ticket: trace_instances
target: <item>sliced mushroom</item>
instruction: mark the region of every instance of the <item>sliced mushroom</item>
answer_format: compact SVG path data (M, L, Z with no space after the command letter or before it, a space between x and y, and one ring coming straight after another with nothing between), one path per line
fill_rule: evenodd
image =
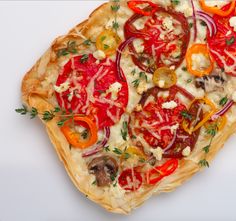
M118 170L118 166L116 161L115 159L111 157L106 155L107 156L102 156L94 158L88 165L88 168L90 173L95 175L96 179L96 182L98 186L106 186L110 184L112 180L112 176L113 178L116 174Z
M215 70L215 72L213 74L199 78L197 78L195 84L197 88L201 88L203 89L207 92L211 92L220 89L218 88L222 88L223 89L225 81L226 81L226 77L221 71L217 70Z

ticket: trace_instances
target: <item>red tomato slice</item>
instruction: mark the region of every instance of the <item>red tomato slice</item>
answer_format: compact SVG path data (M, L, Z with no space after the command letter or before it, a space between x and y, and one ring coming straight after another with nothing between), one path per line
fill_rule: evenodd
M157 5L156 13L153 13L151 17L147 20L142 30L137 30L133 23L139 19L143 19L144 17L138 14L133 15L126 23L124 29L126 38L134 37L139 38L143 40L144 51L141 53L137 53L133 43L130 45L130 49L134 54L132 57L135 64L143 70L153 73L157 68L164 66L175 66L176 69L182 62L184 58L189 42L190 36L190 32L188 23L186 19L183 14L179 13L169 10L168 11L161 7Z
M135 132L138 136L138 134L143 134L143 137L148 144L152 147L157 147L166 148L174 136L173 132L171 131L171 127L177 124L180 124L182 120L181 112L187 108L176 99L173 101L177 103L177 107L170 109L163 109L162 106L165 102L171 101L169 100L165 100L161 98L157 98L157 100L149 103L143 107L143 111L135 113L136 118L136 122L138 121L139 127L135 127Z
M130 117L129 124L129 133L133 143L138 147L142 148L145 147L154 148L160 147L164 150L163 157L168 158L183 158L182 151L183 149L188 146L193 149L197 140L199 134L199 130L195 132L190 135L182 129L182 123L183 119L182 115L182 111L186 111L186 107L180 101L176 96L179 92L183 96L184 96L191 101L194 97L183 89L177 86L174 86L168 90L160 89L156 87L149 89L142 97L139 103L143 108L141 112L133 111ZM171 109L166 109L161 106L165 103L165 102L174 101L177 105L177 106ZM169 96L165 99L157 95L162 91L169 92ZM197 115L198 109L193 109L191 113L193 117ZM174 129L174 126L178 124L178 128Z
M60 86L62 83L69 82L69 88L65 91L61 93L55 93L60 107L64 108L68 111L73 111L73 113L77 113L89 115L93 117L99 129L109 126L111 126L118 122L126 107L128 102L128 86L126 81L120 81L117 76L115 63L109 59L105 59L98 64L95 63L96 59L90 54L86 60L81 62L82 56L73 57L64 67L61 73L60 73L56 82L56 86ZM112 92L109 91L110 86L117 82L121 85L121 87L116 96L112 96Z
M142 177L140 173L134 168L130 169L127 169L121 172L121 173L118 179L118 182L121 187L126 190L133 191L137 190L141 187L142 183Z
M236 76L236 33L233 28L232 26L231 28L229 21L231 17L236 16L236 10L234 10L230 15L226 17L222 17L214 14L213 18L217 26L217 34L211 37L210 36L208 32L207 39L208 44L212 56L215 60L220 68L224 69L226 73L231 75ZM230 7L230 3L221 9L225 11Z

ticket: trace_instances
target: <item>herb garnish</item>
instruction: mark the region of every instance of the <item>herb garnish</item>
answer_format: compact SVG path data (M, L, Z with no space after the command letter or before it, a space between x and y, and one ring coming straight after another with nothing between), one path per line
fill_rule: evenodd
M122 155L123 152L121 152L123 151L117 148L115 148L114 147L113 152L119 155Z
M235 40L235 37L233 35L230 39L226 39L226 45L230 46L230 45L234 44Z
M219 105L224 106L228 101L228 99L226 95L225 97L224 97L219 101Z
M86 129L81 133L81 137L84 139L87 139L88 137L88 130Z
M201 159L203 160L200 160L198 164L202 167L208 167L209 169L209 162L205 159Z
M136 88L138 87L140 83L140 79L135 79L137 80L132 81L133 86Z
M107 50L110 46L106 44L103 45L105 51L106 50Z
M207 134L211 137L210 140L209 144L202 148L203 152L204 150L205 155L207 155L209 153L210 149L213 139L216 135L218 130L217 121L215 121L217 122L210 125L209 126L206 130L206 134ZM206 159L206 158L203 159L198 162L198 164L202 167L209 167L209 163Z
M29 114L31 119L35 118L36 116L40 115L43 121L47 122L51 120L56 117L61 117L61 120L57 122L57 125L61 127L62 126L63 126L65 122L74 117L74 113L68 114L67 115L65 110L60 108L61 107L55 107L55 109L53 110L48 110L41 113L34 107L33 107L30 109L29 109L24 105L22 105L22 108L15 109L16 112L22 115L24 115Z
M75 54L78 53L77 48L76 42L74 41L68 41L67 44L68 45L64 48L59 49L57 52L57 56L58 58L62 56L65 56L71 53L71 54Z
M203 26L207 26L206 22L202 21L199 23Z
M112 0L113 4L112 6L111 4L111 10L115 13L115 17L114 19L115 19L112 23L112 27L116 32L116 34L119 27L119 23L117 21L117 12L118 12L120 8L119 1L121 0Z
M179 5L180 1L181 0L171 0L171 3L174 5Z
M121 133L123 140L127 141L128 129L128 125L127 121L124 121L122 125Z
M181 112L181 115L183 118L191 120L192 119L192 115L187 111L185 110Z
M141 71L138 73L136 73L136 71L134 68L131 73L134 77L136 74L138 75L138 78L133 81L132 82L133 85L136 89L138 87L142 79L143 81L143 79L147 82L148 82L148 78L146 73L142 71Z
M110 150L109 146L105 146L104 149L106 152L109 152Z
M191 77L190 79L187 80L187 83L191 83L192 81Z
M97 184L97 181L95 180L90 184L95 185Z
M95 42L93 42L89 39L86 40L82 43L87 46L89 46L93 43Z
M84 63L87 62L88 58L88 54L83 54L81 58L80 59L80 63Z

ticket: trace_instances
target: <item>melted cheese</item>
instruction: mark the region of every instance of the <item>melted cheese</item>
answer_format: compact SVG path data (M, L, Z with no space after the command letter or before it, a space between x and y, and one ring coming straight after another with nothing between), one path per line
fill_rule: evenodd
M231 17L229 21L230 25L234 30L236 33L236 16L232 16L234 17Z
M100 50L98 50L93 53L94 58L96 58L98 60L102 60L106 58L106 56L104 52Z
M171 102L166 102L162 104L162 108L165 109L172 109L176 107L177 107L177 103L174 101L169 101Z
M192 54L192 69L195 70L203 70L209 67L210 63L209 59L206 58L203 54L199 53L200 54Z
M117 100L118 94L118 93L121 89L122 88L122 84L118 83L120 82L116 82L110 85L108 90L105 90L107 91L103 94L102 95L102 96L106 96L107 94L111 93L111 99L113 100Z
M182 152L182 155L186 157L190 155L191 151L191 148L188 146L184 148Z
M58 86L54 85L54 90L59 93L62 93L68 90L70 86L70 82L69 81L65 81L65 82L61 84Z
M153 154L155 158L159 161L161 161L162 160L163 150L162 148L158 147L155 149L150 149L150 150Z

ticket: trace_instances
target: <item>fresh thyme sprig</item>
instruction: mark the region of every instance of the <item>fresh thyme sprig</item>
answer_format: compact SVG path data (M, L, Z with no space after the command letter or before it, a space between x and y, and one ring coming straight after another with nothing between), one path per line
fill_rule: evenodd
M59 49L57 52L57 56L58 58L62 56L65 56L69 54L74 54L78 53L77 46L75 41L68 41L67 44L68 45L64 48Z
M128 125L127 121L124 121L122 125L121 134L124 141L127 141L128 131Z
M129 159L131 156L131 154L126 151L126 148L123 150L120 149L115 147L112 151L114 153L118 155L124 157L122 158L126 160Z
M133 76L136 76L137 74L138 78L133 81L132 82L133 86L136 88L137 88L142 80L146 80L144 81L148 82L148 77L146 73L142 71L138 72L137 73L135 69L133 69L131 73Z
M227 96L223 97L219 102L219 105L224 106L228 101L228 97Z
M119 23L117 21L117 12L118 12L120 8L120 3L119 5L120 0L112 0L113 4L111 5L111 9L114 13L116 15L114 15L115 17L113 22L112 23L112 28L115 30L116 34L119 27Z
M94 42L90 39L86 39L85 41L84 39L83 45L88 46L89 46L96 43L97 42Z
M218 129L217 120L216 122L210 125L209 126L206 130L206 134L210 136L210 140L209 144L202 148L203 152L204 150L205 156L205 158L208 153L209 153L211 145L212 145L213 140L217 133ZM206 159L206 158L202 159L201 159L198 164L202 167L209 167L209 163Z
M65 122L74 117L74 115L72 112L69 114L67 114L65 110L59 107L56 107L52 110L47 110L41 113L34 107L33 107L30 109L28 108L24 105L21 106L23 107L15 109L16 112L22 115L26 115L29 114L31 119L36 118L34 117L39 116L41 117L43 121L47 122L51 120L56 117L60 117L61 118L60 121L57 122L57 125L61 127L62 126L63 126Z

